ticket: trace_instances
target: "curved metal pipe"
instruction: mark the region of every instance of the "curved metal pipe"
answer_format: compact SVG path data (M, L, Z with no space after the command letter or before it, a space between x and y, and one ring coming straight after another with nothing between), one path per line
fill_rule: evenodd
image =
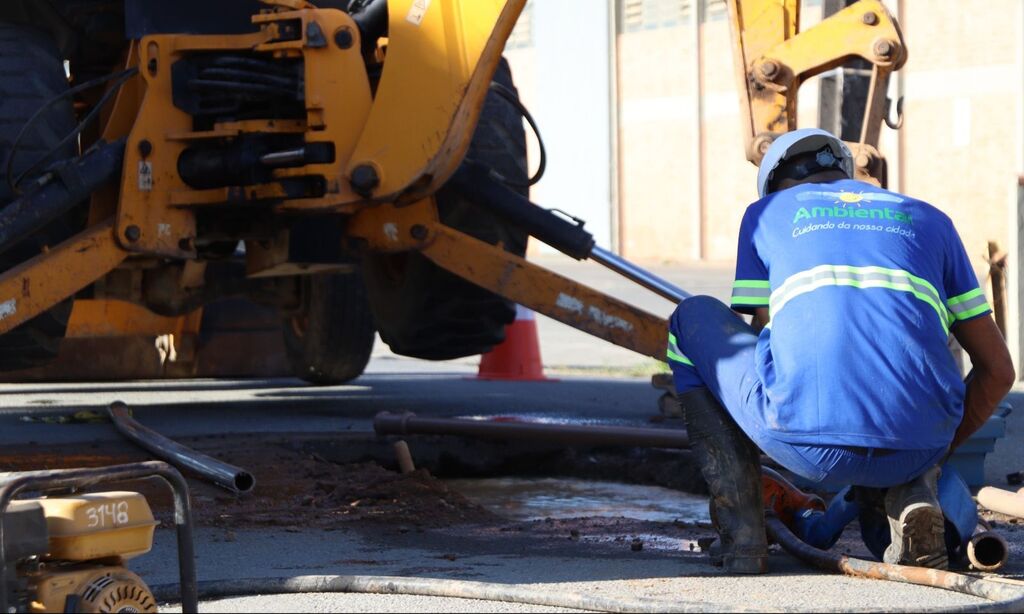
M1020 518L1024 518L1024 495L992 487L985 487L979 490L977 497L979 503L989 510L1013 516Z
M173 441L135 421L131 416L129 407L124 402L116 401L109 406L108 412L115 426L121 434L157 457L168 462L177 467L186 469L217 485L237 494L249 493L255 487L255 478L248 472L238 467L219 461Z
M1009 553L1009 547L1004 538L996 533L989 531L983 531L972 536L967 545L967 556L973 568L980 571L991 572L997 571L1004 566L1008 559Z
M967 606L946 611L991 611L1014 612L1024 610L1024 589L1016 585L994 582L984 579L946 571L867 561L820 550L801 541L776 517L770 516L766 519L769 536L796 558L823 570L855 577L892 581L949 590L987 600L994 603ZM910 611L920 611L919 607Z

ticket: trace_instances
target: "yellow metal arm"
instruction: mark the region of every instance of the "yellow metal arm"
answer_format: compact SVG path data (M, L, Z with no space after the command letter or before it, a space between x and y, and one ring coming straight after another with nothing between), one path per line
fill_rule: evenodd
M873 63L873 74L860 142L852 144L860 174L871 176L879 166L877 149L880 126L886 109L886 88L891 72L902 67L908 57L900 28L880 0L862 0L831 16L803 33L798 33L800 0L730 0L741 104L745 112L745 140L748 159L757 165L775 137L796 127L796 108L798 88L808 79L857 57Z
M49 250L0 275L0 334L6 333L79 291L118 266L128 255L118 244L114 237L114 224L112 219L84 231Z
M438 222L434 200L427 199L408 207L381 206L356 213L348 228L348 235L364 239L372 251L401 251L415 249L443 268L499 295L596 337L656 359L665 360L668 324L666 320L536 265L497 246L481 241Z
M371 176L368 194L379 200L416 200L436 191L456 169L467 150L489 86L507 40L527 0L437 0L425 3L420 0L389 0L389 37L384 70L371 113L348 167L349 177Z

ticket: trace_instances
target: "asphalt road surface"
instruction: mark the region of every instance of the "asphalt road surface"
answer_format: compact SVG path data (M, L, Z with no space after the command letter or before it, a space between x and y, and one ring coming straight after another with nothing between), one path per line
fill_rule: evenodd
M568 528L556 534L544 530L496 531L491 527L450 527L413 532L399 527L354 525L347 529L326 531L301 527L226 530L222 527L202 527L197 534L199 576L203 580L301 575L350 574L459 579L522 585L560 592L576 592L620 598L641 597L710 604L716 607L819 611L833 609L916 610L972 604L979 601L942 590L831 576L810 570L780 551L772 554L770 576L729 578L713 567L691 541L633 551L628 545L634 534L616 542L611 531L571 540ZM27 420L85 409L100 409L117 398L134 406L136 419L172 437L241 433L370 431L370 418L379 410L414 411L422 415L459 416L510 414L552 417L602 423L645 425L656 410L657 392L642 378L596 379L569 377L546 383L500 383L472 381L472 365L434 365L384 356L374 361L367 375L347 386L314 389L292 380L252 381L143 382L122 384L10 385L0 386L0 442L8 446L30 443L75 447L120 440L109 424L58 424ZM289 595L255 597L204 604L211 611L537 611L537 607L433 598L368 595ZM132 561L131 567L152 585L172 582L176 576L173 533L159 529L154 552ZM1010 437L998 444L1007 463L1020 461L1022 412L1011 420ZM1013 531L1014 573L1021 577L1022 542Z

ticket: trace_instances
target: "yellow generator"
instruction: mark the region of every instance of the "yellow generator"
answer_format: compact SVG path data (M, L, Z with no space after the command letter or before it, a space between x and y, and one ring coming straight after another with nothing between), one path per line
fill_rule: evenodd
M6 554L14 554L21 594L19 609L35 612L156 612L156 601L141 578L124 568L126 561L151 550L155 521L146 500L141 494L128 492L107 492L63 498L25 500L12 503L5 517L12 541Z
M117 491L11 500L20 491L64 491L92 487L99 483L154 477L163 477L174 488L179 541L179 561L182 574L183 604L185 611L195 611L195 571L187 487L178 472L159 461L97 469L78 469L5 474L0 479L0 506L4 509L2 518L0 570L5 581L0 600L3 611L36 612L157 612L157 601L144 581L125 566L128 560L151 551L156 521L145 497L137 492Z

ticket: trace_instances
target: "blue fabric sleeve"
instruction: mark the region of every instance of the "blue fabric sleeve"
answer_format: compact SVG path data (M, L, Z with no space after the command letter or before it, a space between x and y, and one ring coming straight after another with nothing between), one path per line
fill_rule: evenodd
M738 243L736 273L732 290L731 308L742 313L754 314L758 307L769 307L770 288L768 270L756 251L754 236L761 208L752 206L747 209L741 222Z
M989 314L992 310L974 272L963 244L954 227L950 222L947 244L943 277L944 292L946 296L946 306L949 311L951 325Z

